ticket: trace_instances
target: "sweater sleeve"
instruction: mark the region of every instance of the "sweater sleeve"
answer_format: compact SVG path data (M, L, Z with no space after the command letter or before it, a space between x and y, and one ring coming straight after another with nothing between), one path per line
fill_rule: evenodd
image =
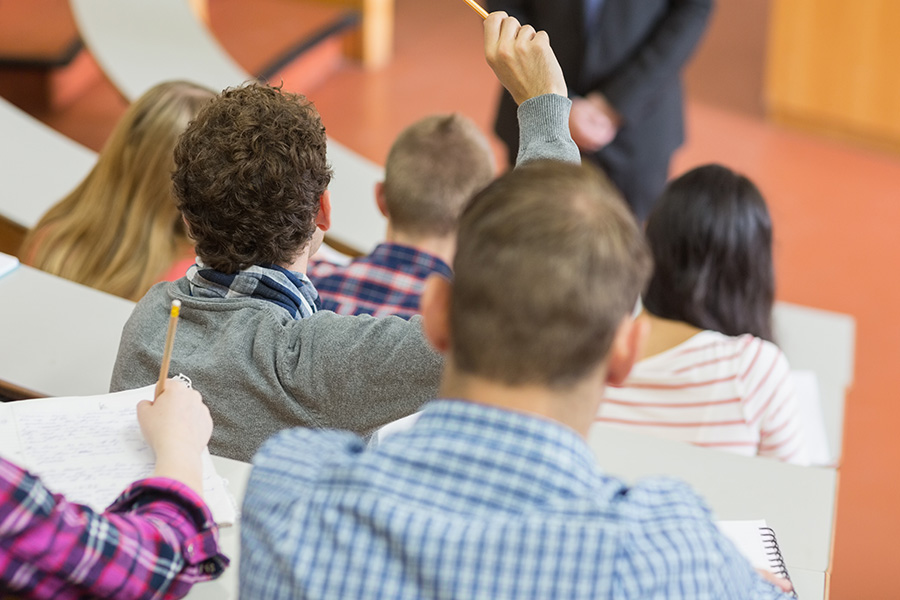
M570 99L554 94L547 94L524 101L518 108L520 143L516 168L532 161L546 159L581 164L581 157L578 148L572 139L569 128L569 115L572 103Z
M324 311L302 321L302 326L306 328L290 386L296 396L303 396L307 408L318 414L333 427L367 434L383 425L413 413L424 403L436 397L443 363L441 357L430 348L421 330L421 317L415 316L409 322L397 317L341 316Z
M617 68L614 74L605 80L601 92L627 123L639 119L658 88L680 71L693 52L703 33L712 8L713 0L671 0L668 12L651 35L634 55Z

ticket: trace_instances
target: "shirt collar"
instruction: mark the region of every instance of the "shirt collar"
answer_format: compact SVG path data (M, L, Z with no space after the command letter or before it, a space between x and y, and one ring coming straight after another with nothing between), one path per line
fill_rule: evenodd
M414 428L424 435L451 437L461 445L489 447L496 456L514 456L520 459L527 458L529 469L528 477L543 487L555 487L559 492L583 495L587 489L594 490L602 483L602 475L591 450L584 439L568 427L546 418L522 412L517 412L463 400L435 400L426 405Z
M320 304L317 290L305 274L291 271L276 265L253 265L236 273L228 274L206 267L198 257L195 264L189 268L186 274L192 296L219 298L257 298L277 305L288 311L292 318L301 319L313 315L319 308Z

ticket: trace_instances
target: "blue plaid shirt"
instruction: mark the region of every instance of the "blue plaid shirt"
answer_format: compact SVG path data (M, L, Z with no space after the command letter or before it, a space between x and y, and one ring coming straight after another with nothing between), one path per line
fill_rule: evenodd
M395 315L407 319L419 313L419 304L425 281L431 273L437 273L449 279L452 275L451 268L441 259L411 247L389 243L385 243L377 246L371 254L354 260L345 267L322 261L311 264L307 272L319 293L323 309L346 315L370 314L377 317Z
M588 446L573 431L547 420L458 400L431 402L413 428L370 450L352 433L293 429L270 439L257 456L244 503L240 568L241 596L255 600L296 598L511 599L683 598L687 599L786 598L762 579L717 530L704 503L686 485L666 479L646 480L631 488L600 471Z

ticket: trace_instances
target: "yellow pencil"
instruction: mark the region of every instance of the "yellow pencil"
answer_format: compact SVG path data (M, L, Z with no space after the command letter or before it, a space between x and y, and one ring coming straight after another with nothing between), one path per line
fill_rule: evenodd
M154 399L160 395L164 390L164 383L168 377L169 365L174 344L174 340L181 303L179 300L173 300L171 304L170 317L168 325L167 334L158 383L157 383L154 395Z
M472 9L482 17L482 19L486 19L490 14L476 2L473 0L464 0Z

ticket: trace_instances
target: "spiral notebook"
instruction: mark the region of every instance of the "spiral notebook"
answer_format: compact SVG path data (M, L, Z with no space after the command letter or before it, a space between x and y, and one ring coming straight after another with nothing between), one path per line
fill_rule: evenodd
M0 455L38 476L51 492L64 494L68 500L87 505L98 511L104 510L133 481L151 476L155 467L154 453L144 440L136 416L136 405L141 399L153 399L155 385L106 395L25 400L0 404ZM227 484L216 471L210 455L206 450L203 456L203 495L217 524L224 527L236 521L236 504L227 488Z
M742 520L738 521L717 521L716 523L722 533L732 541L740 552L746 557L753 567L766 570L785 579L790 579L774 530L768 527L765 520Z

